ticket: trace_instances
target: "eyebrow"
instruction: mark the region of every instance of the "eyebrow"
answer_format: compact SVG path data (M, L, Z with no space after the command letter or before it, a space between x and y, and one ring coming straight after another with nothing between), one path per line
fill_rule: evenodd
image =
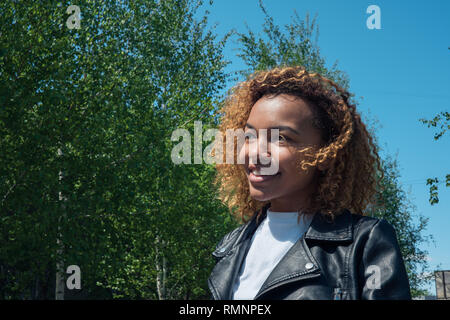
M300 136L300 133L296 130L288 126L273 126L275 127L270 127L266 129L277 129L281 131L285 130L290 131ZM246 122L245 127L256 130L251 124L247 123Z

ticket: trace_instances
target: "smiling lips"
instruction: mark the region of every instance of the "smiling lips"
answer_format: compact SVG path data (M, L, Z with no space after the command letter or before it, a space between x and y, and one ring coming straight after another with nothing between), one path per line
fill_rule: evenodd
M281 174L279 171L277 174L273 175L263 175L261 172L261 168L253 166L248 168L248 178L250 182L255 183L259 183L269 181L281 175Z

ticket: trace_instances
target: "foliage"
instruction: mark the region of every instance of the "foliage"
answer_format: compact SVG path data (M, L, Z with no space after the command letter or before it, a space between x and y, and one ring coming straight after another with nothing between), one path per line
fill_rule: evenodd
M434 140L438 140L444 135L446 131L450 129L450 112L441 112L435 116L432 120L420 119L418 120L427 125L429 127L427 128L440 126L441 131L434 135ZM430 195L429 201L431 205L433 205L439 202L438 191L439 177L433 178L428 178L426 182L430 187L429 191ZM446 174L445 183L446 183L446 187L450 187L450 174Z
M214 170L208 165L175 166L170 159L172 131L183 125L192 132L192 119L202 120L207 127L212 121L209 115L216 107L226 77L222 50L228 36L218 41L212 30L206 30L207 16L198 21L193 17L201 2L184 1L84 1L79 3L82 18L80 30L66 28L67 9L71 2L19 2L10 0L0 3L1 38L0 75L0 199L1 235L0 258L0 292L3 299L53 299L56 260L80 266L82 277L81 295L86 298L142 298L153 299L206 297L206 280L213 262L209 255L222 234L231 227L223 215L225 210L215 199L209 183ZM62 255L58 255L57 237L62 241ZM66 201L59 201L59 191L65 196ZM156 279L164 279L159 288ZM60 170L64 179L58 179ZM62 155L56 153L60 147Z
M416 209L414 205L408 200L407 194L403 191L400 183L398 180L399 176L397 160L387 156L382 162L384 176L381 182L383 189L380 193L378 200L384 204L384 208L376 205L369 208L367 212L368 215L385 219L393 226L396 232L397 238L405 264L411 288L411 293L413 297L428 295L427 291L422 288L431 281L433 276L429 269L427 257L428 252L420 248L420 244L427 243L434 241L432 235L424 235L429 219L420 214L413 214Z
M319 28L316 22L316 16L311 21L308 12L306 15L305 20L301 20L295 10L292 18L292 22L284 26L285 32L281 30L280 26L275 23L273 18L268 13L261 0L259 0L259 5L265 16L265 22L263 26L263 36L257 35L248 28L247 34L237 33L238 37L238 42L241 44L239 56L249 68L240 72L241 75L247 75L255 71L271 69L277 67L301 65L311 72L316 72L337 82L344 88L348 88L348 76L343 72L337 69L337 60L331 68L326 67L326 61L322 56L317 42L319 33Z

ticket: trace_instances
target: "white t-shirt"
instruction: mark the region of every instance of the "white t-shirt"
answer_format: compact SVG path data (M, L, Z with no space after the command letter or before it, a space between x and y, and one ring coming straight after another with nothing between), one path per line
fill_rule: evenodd
M298 216L298 212L273 212L268 209L267 216L258 227L251 240L251 245L244 262L240 270L238 278L234 286L232 300L250 300L254 298L269 275L282 258L293 245L296 242L301 238L308 228L312 220L312 215L302 215L300 219L300 223L297 222Z

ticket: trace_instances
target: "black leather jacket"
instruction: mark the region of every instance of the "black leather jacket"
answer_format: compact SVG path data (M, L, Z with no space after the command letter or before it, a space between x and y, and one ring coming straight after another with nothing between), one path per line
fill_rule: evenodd
M347 210L336 217L334 223L327 222L319 213L315 215L305 235L296 242L269 275L254 300L265 299L281 300L315 299L319 300L392 299L411 300L410 289L407 274L393 227L385 220L353 214ZM262 209L261 216L257 224L256 213L252 219L224 236L212 254L217 262L208 280L208 286L214 300L231 300L233 287L239 276L240 268L249 249L252 236L259 224L266 216L267 206Z

